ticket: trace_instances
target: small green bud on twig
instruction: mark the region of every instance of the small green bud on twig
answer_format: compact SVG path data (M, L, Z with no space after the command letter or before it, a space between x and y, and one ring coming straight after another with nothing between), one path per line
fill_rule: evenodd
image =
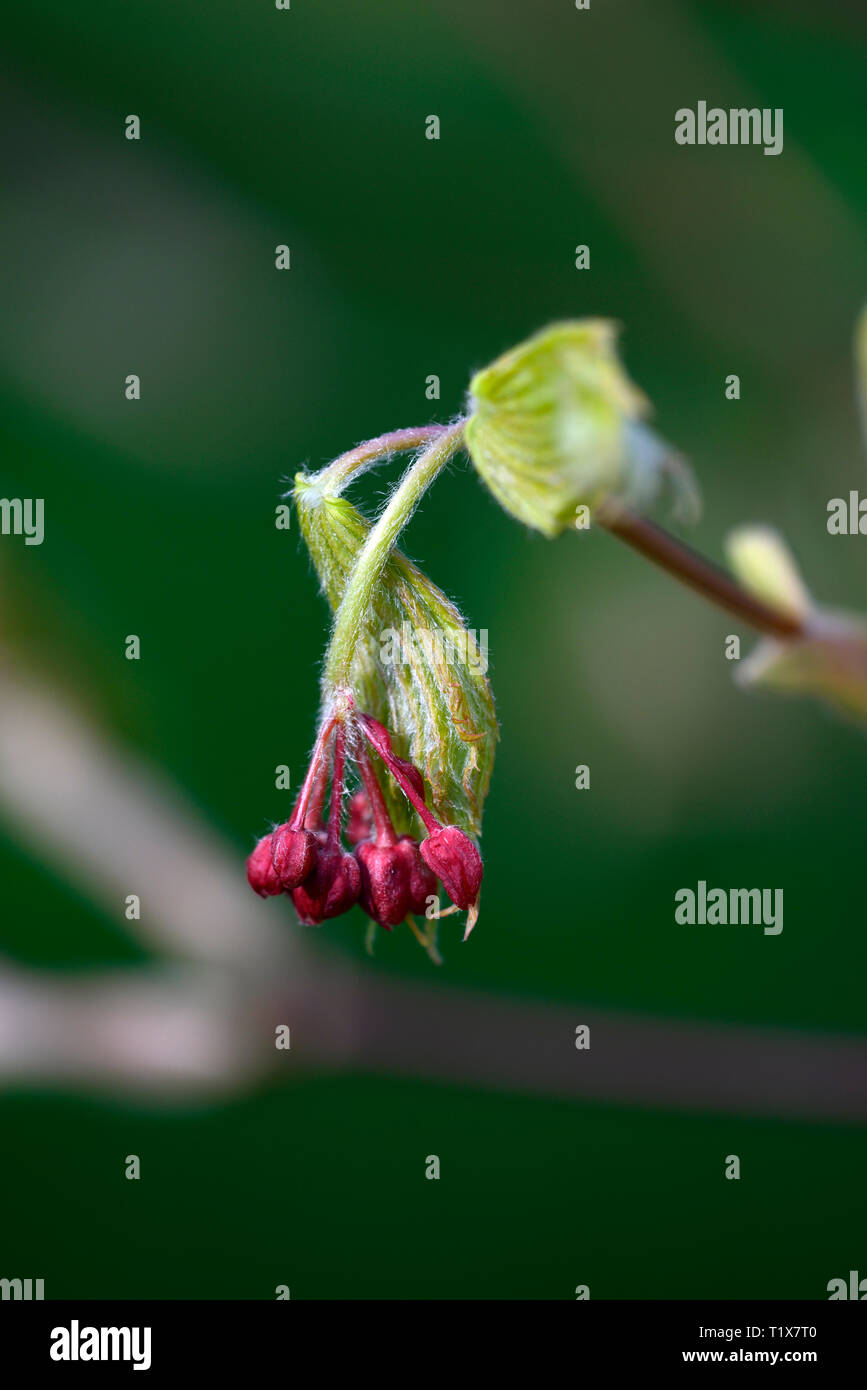
M867 623L859 616L825 610L814 605L788 548L778 534L768 527L742 527L730 534L726 546L732 568L749 591L799 620L800 631L788 638L771 637L762 640L739 669L737 680L742 685L761 685L780 693L815 695L849 717L867 721Z

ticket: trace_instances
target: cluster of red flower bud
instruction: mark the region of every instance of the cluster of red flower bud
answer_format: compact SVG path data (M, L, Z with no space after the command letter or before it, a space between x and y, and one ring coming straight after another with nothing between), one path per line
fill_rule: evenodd
M340 915L358 902L370 918L389 930L413 914L424 914L440 880L455 907L469 912L468 932L476 919L483 868L478 849L468 835L455 825L441 825L425 804L423 776L412 763L395 755L388 730L373 718L347 707L326 719L320 731L309 768L290 819L260 840L246 863L249 885L262 897L289 893L302 922L311 926ZM397 836L366 744L371 745L420 818L429 834L420 842L408 834ZM341 840L348 742L364 786L351 797L345 835L353 851L348 853ZM329 778L332 792L327 823L322 819Z

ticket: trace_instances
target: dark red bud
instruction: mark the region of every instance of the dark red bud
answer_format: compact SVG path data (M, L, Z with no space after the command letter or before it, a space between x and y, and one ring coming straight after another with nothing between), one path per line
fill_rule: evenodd
M272 835L272 859L274 871L283 889L289 892L298 886L313 870L316 860L318 845L316 833L308 829L294 829L287 823L276 828Z
M358 846L354 852L362 873L361 904L368 915L388 929L403 921L410 910L410 867L398 844L388 846L367 842Z
M358 790L351 797L348 806L348 817L346 831L346 837L349 843L354 846L372 837L374 827L372 811L366 791Z
M319 848L313 870L303 882L293 890L291 896L301 921L306 925L315 925L348 911L358 900L361 887L361 875L359 866L353 856L345 852L337 839L329 837Z
M453 824L435 831L427 838L421 842L420 851L426 863L441 881L452 902L461 909L470 909L477 899L483 875L483 864L478 850L468 835Z
M395 848L401 855L408 868L409 876L410 901L409 912L425 916L429 898L437 896L437 877L425 863L421 856L418 843L412 836L402 835Z
M270 833L262 838L248 858L246 867L248 882L255 892L264 897L280 894L284 890L274 870L272 859L273 838Z

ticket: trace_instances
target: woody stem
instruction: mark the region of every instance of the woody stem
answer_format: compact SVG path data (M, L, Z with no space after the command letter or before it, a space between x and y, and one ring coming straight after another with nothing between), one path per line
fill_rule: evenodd
M736 583L727 573L650 521L619 506L615 509L604 510L597 514L597 519L607 530L683 583L722 609L734 615L760 631L781 638L790 638L803 634L803 622L797 617L774 608L755 597Z

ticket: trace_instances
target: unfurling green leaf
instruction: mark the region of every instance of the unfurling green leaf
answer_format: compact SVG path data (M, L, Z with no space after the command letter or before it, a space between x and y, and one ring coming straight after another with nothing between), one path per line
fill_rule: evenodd
M863 722L867 720L867 622L839 617L834 624L827 616L822 625L803 637L787 640L763 639L738 671L738 683L762 685L779 692L819 697L843 714Z
M428 801L439 819L478 834L493 764L497 724L487 673L487 644L466 629L457 610L444 594L397 549L387 560L354 649L349 683L358 707L392 730L395 751L421 769L429 791ZM301 529L332 611L338 608L351 573L371 529L371 523L344 497L332 495L302 474L296 476L294 491ZM400 831L414 829L414 816L402 795L389 783L385 789L395 824Z
M664 477L670 480L683 513L697 510L697 498L689 471L677 455L643 423L649 404L625 374L616 353L616 326L607 320L589 319L555 323L511 350L474 376L470 385L471 413L465 428L466 447L478 472L503 507L519 520L552 538L575 524L577 509L621 501L642 508L652 501Z

